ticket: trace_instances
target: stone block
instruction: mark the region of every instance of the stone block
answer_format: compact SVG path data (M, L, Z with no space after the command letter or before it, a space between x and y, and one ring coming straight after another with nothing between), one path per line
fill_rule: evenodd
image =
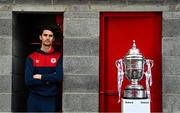
M99 18L64 18L64 38L73 37L91 37L95 38L99 37Z
M64 12L64 18L99 18L99 12Z
M77 57L76 56L74 57L70 57L64 56L63 62L64 72L66 74L87 74L98 75L99 73L99 57L85 57L81 56Z
M67 0L69 1L65 0L53 0L53 4L87 4L89 0Z
M1 5L2 4L6 4L11 3L9 4L13 3L13 0L0 0Z
M0 63L1 61L0 70L0 74L3 75L10 75L12 72L12 57L10 56L0 56Z
M163 93L166 94L180 94L180 75L170 75L166 76L167 75L163 76Z
M0 25L1 27L0 31L0 35L12 35L12 19L0 19Z
M11 94L8 94L4 93L6 94L0 93L0 112L10 112L11 110Z
M63 111L66 112L98 112L99 104L99 95L98 93L96 94L97 93L93 94L83 94L79 93L75 94L71 93L73 94L68 93L70 94L63 94Z
M24 75L25 69L25 65L26 59L25 58L13 56L13 64L11 65L13 65L12 69L12 73L15 74L19 74Z
M98 111L96 112L64 112L63 110L63 113L100 113Z
M12 39L8 38L0 38L1 42L0 40L0 49L1 47L0 51L0 55L12 55Z
M127 3L126 0L91 0L91 2L89 3L94 4L99 4L100 5L105 4L112 5L110 4L119 5L125 5Z
M67 4L71 4L71 5L68 5L68 7L66 7L66 9L65 9L67 12L88 12L91 11L91 6L89 4L78 4L78 3L74 3L74 4L72 2ZM66 2L67 3L67 2Z
M163 12L162 15L163 13L163 18L164 20L173 19L180 19L180 12Z
M163 67L162 72L164 74L172 75L176 74L180 74L180 67L179 69L180 65L180 57L178 56L171 56L169 57L163 57L163 61L162 64L163 62L162 67L163 65L162 69Z
M10 75L0 75L0 84L1 82L0 89L0 93L11 93L12 81L11 83L12 79L12 76Z
M63 52L64 55L73 56L79 55L80 56L98 56L99 54L99 39L93 38L65 38L63 42L64 43L63 46L63 50L64 54Z
M31 5L36 4L41 4L42 6L42 4L46 5L50 5L51 4L51 0L15 0L15 3L18 4L29 4L27 5L33 4Z
M180 3L180 1L178 0L164 0L164 4L167 5L174 5L178 3Z
M180 38L171 37L169 38L163 38L162 43L162 50L163 56L180 56L180 48L179 50L180 46Z
M63 92L83 92L94 93L98 93L99 91L99 76L95 75L64 75L63 90L64 88Z
M12 19L12 12L10 11L0 11L0 19Z
M128 4L163 4L164 2L164 0L127 0L128 2Z
M178 95L163 95L163 113L178 113L180 110L180 95L176 94Z
M163 36L166 37L176 37L180 36L180 26L179 22L180 24L180 19L166 19L168 20L163 19L163 31L162 29L163 33Z

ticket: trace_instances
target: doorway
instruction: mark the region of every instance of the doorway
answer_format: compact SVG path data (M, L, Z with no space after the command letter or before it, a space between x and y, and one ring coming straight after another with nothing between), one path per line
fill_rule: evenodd
M162 12L134 12L108 13L103 12L105 13L101 13L100 20L100 77L100 112L121 112L121 105L118 101L117 78L117 69L115 65L115 61L119 59L124 57L132 46L133 40L135 40L137 47L145 58L154 60L154 65L152 69L152 75L151 98L151 112L162 112L162 79L161 66L162 62L161 49L162 17ZM123 90L130 82L124 76L124 79L121 90L121 95L123 95ZM145 88L146 84L142 82L142 84ZM142 78L145 79L145 77Z
M63 13L58 13L52 12L54 13L47 12L49 13L41 12L13 12L13 46L12 51L13 49L13 54L12 81L12 107L11 107L13 112L22 112L26 111L26 103L28 94L28 90L26 86L25 85L24 77L25 63L26 57L32 52L39 48L40 46L39 35L38 37L39 29L43 26L50 26L54 29L55 33L54 32L55 39L54 46L60 49L61 53L63 52ZM62 111L62 83L60 83L59 103L57 111Z

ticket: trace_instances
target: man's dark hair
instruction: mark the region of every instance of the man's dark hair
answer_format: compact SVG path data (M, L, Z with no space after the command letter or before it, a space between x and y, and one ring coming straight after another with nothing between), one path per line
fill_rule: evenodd
M52 27L48 26L44 26L40 28L39 35L43 35L42 34L44 30L49 30L53 32L54 35L54 29Z

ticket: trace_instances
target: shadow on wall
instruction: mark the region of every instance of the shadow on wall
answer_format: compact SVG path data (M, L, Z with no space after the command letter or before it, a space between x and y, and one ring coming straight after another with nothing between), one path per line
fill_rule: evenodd
M19 112L26 111L26 102L28 94L28 90L26 86L25 87L24 74L25 66L25 62L27 55L34 51L38 48L40 47L40 43L38 34L40 26L48 25L54 28L55 30L55 36L56 40L54 44L55 47L59 48L62 53L63 47L63 33L62 35L63 27L63 14L61 13L34 13L30 12L26 13L17 12L13 12L13 61L13 65L12 70L13 68L12 74L13 72L12 81L12 112ZM58 112L59 111L61 111L62 107L62 82L60 85L59 104Z

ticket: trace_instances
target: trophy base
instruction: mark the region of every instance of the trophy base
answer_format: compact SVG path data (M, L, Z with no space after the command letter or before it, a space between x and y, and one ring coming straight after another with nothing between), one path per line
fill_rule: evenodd
M144 86L138 85L130 85L127 87L126 88L124 91L124 95L123 98L126 99L147 99L146 92L143 87Z
M121 102L122 109L122 113L151 113L150 110L150 103L151 105L150 99L136 99L138 100L132 99L122 99L122 104Z

